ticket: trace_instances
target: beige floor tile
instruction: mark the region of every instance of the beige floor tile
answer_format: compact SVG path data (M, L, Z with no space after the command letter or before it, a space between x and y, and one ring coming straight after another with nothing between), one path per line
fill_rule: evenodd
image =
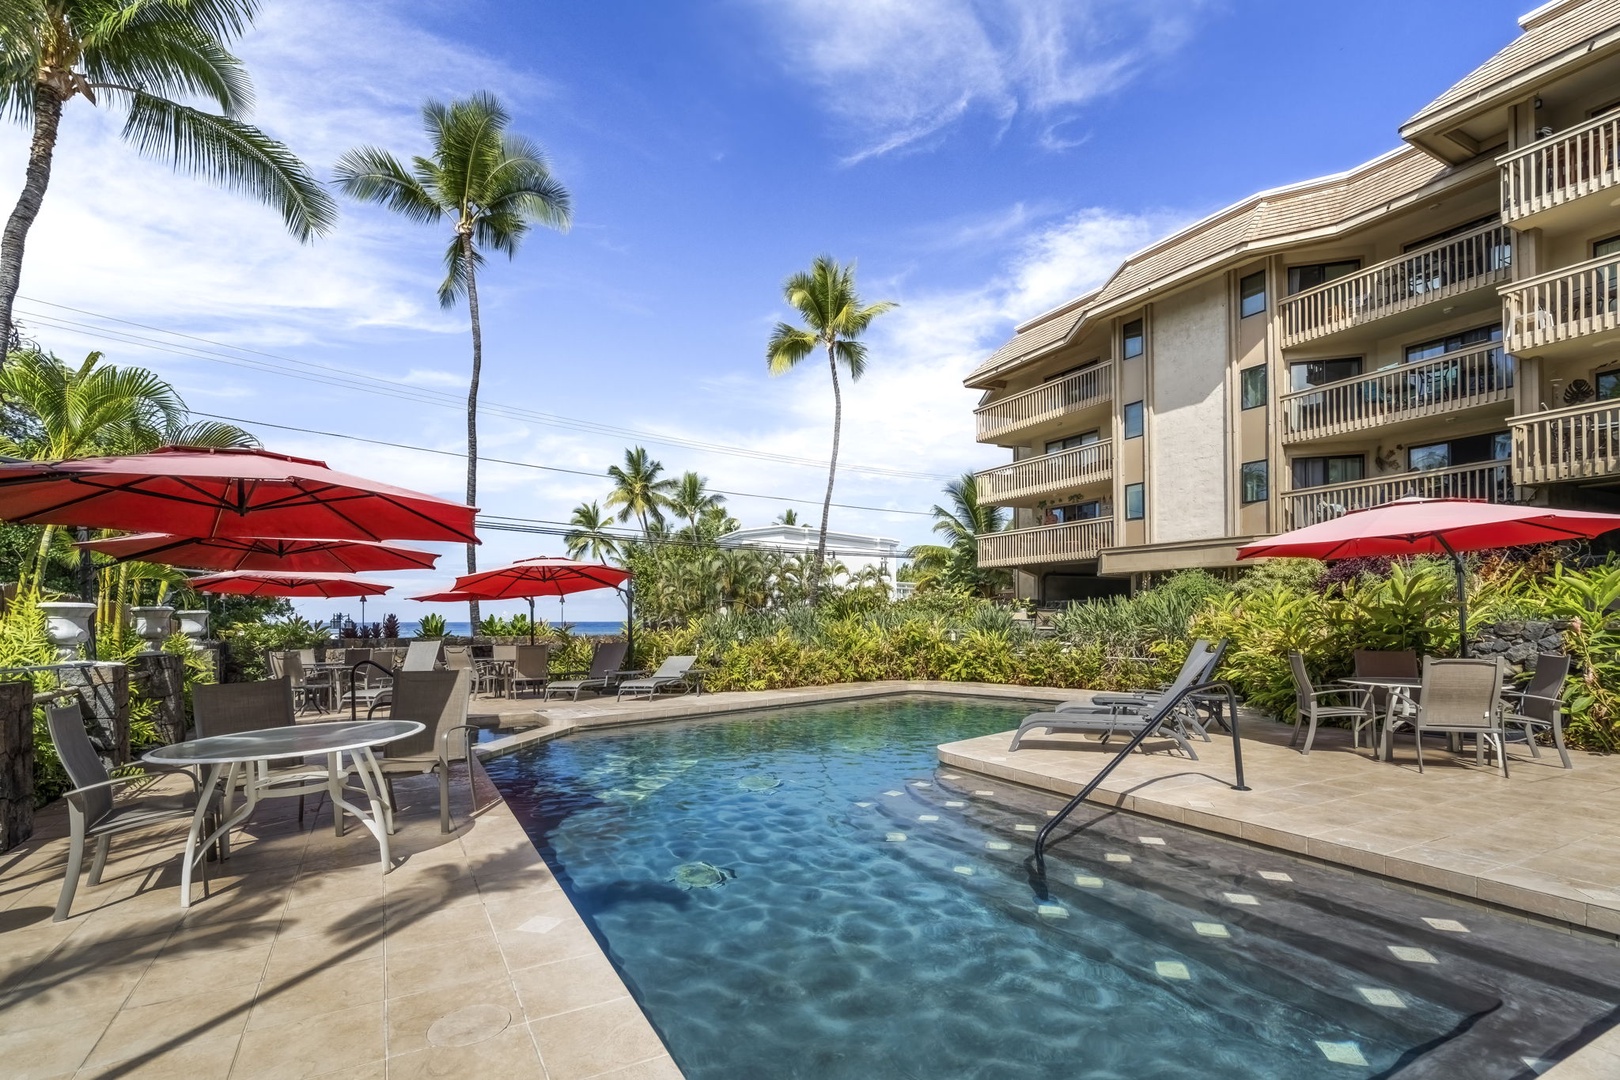
M372 958L279 979L265 978L247 1024L250 1031L287 1024L353 1006L381 1001L384 996L383 962L381 958Z
M147 967L128 997L127 1007L136 1007L187 996L197 992L199 987L229 987L260 982L271 946L260 945L216 954L182 953L168 959L159 959Z
M546 1077L529 1031L523 1024L515 1022L495 1037L466 1046L432 1047L390 1059L388 1063L388 1080L423 1080L442 1077L497 1077L524 1080Z
M536 1021L530 1025L551 1080L580 1080L666 1054L666 1049L633 1000L626 998Z
M484 940L494 943L494 935L486 910L480 905L454 907L438 910L392 909L386 922L388 952L392 957L424 948L445 948L449 942Z
M241 1034L253 999L254 985L214 988L154 1004L122 1009L95 1045L83 1065L90 1067L170 1050L191 1041Z
M382 932L386 907L374 894L362 897L338 899L327 903L303 905L295 909L288 909L279 924L278 940L315 935L329 937L335 941L349 941Z
M241 1036L232 1035L192 1040L121 1061L104 1063L80 1069L74 1080L172 1080L177 1077L198 1078L220 1078L229 1075Z
M666 1054L600 1074L590 1080L683 1080L683 1074L673 1060Z
M519 1001L508 979L477 976L469 979L439 982L416 993L387 999L387 1053L390 1058L427 1049L430 1045L428 1033L433 1024L447 1015L472 1006L493 1006L508 1014L508 1026L522 1027L525 1020Z
M384 1004L379 1001L343 1008L334 1008L283 1026L252 1029L244 1034L230 1076L232 1080L293 1080L368 1066L384 1058Z
M264 976L269 983L279 983L299 975L321 971L364 960L381 958L383 951L383 934L377 931L355 935L316 934L292 937L278 936L271 947Z
M495 941L485 936L447 940L441 948L416 949L399 955L390 951L386 954L387 992L390 997L412 994L431 987L478 977L485 977L504 985L510 985L502 951Z
M582 956L600 954L599 946L582 924L564 922L552 929L542 932L515 930L498 933L497 939L508 966L513 972L529 967Z
M513 973L513 981L526 1016L532 1021L628 996L628 992L609 960L598 953L526 968Z
M105 1028L107 1021L99 1018L83 1018L60 1024L19 1027L12 1030L10 1023L0 1030L0 1062L4 1062L7 1080L39 1080L72 1074L81 1066Z

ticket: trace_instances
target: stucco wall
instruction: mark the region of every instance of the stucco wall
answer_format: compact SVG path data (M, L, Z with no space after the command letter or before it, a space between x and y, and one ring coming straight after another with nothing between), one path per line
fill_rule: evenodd
M1227 536L1226 508L1232 469L1227 457L1226 375L1228 344L1228 301L1224 278L1218 278L1154 306L1152 420L1148 449L1152 459L1148 496L1152 507L1149 517L1154 543Z

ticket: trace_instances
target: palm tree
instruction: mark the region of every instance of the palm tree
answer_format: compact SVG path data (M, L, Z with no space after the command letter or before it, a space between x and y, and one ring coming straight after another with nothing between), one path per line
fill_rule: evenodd
M0 111L32 127L24 187L0 237L0 348L14 337L12 310L18 288L26 241L48 187L64 104L79 96L94 106L108 101L124 114L123 137L145 154L168 159L179 168L246 194L278 210L289 230L302 241L326 231L335 219L335 204L303 163L287 147L241 119L252 103L252 86L241 63L226 47L247 29L259 4L256 0L7 0L0 4ZM202 97L217 107L217 113L179 103L187 97Z
M652 459L644 448L638 446L626 450L623 466L610 466L606 472L616 485L605 501L607 506L618 509L618 521L627 522L634 516L639 522L644 539L651 537L650 522L663 523L663 512L670 504L670 498L677 482L668 478L660 478L664 468L661 463Z
M790 508L783 511L773 523L791 526L797 526L799 522L797 513L795 509Z
M535 223L566 232L571 220L571 195L553 175L538 144L506 131L510 116L493 95L482 93L446 104L430 100L423 107L424 126L431 145L430 157L413 157L409 168L386 150L370 146L353 149L341 157L333 170L340 190L359 201L379 204L413 221L431 225L449 218L454 230L445 255L447 274L438 291L442 307L449 308L465 295L471 322L472 364L467 407L467 505L477 504L477 406L483 348L476 271L484 262L483 248L492 248L514 258L521 241ZM476 571L476 545L466 545L468 573ZM479 622L479 604L470 603L471 624Z
M964 473L961 478L947 484L945 490L951 501L950 510L937 504L932 507L933 531L948 541L942 545L917 545L910 553L915 569L925 581L936 581L949 586L964 587L987 597L1006 584L1007 571L979 569L977 555L978 537L1006 529L1009 518L1005 509L979 502L976 478L972 473Z
M568 523L574 528L564 536L565 547L570 557L576 559L588 554L593 561L604 562L619 558L618 540L609 532L611 515L604 514L596 502L579 504L574 510Z
M686 520L696 537L700 518L708 511L721 508L725 501L724 496L708 491L706 478L688 470L675 483L668 500L669 509L679 517Z
M835 409L831 458L816 555L817 565L824 562L831 501L833 493L841 428L841 391L837 374L842 363L852 382L860 380L866 365L866 347L858 340L875 318L898 305L887 300L863 306L855 289L855 265L841 266L827 254L815 258L810 271L795 274L783 285L786 302L800 313L806 326L802 328L779 322L767 344L767 364L771 376L784 374L820 348L825 351L831 374ZM812 578L809 599L814 604L819 588L819 575Z

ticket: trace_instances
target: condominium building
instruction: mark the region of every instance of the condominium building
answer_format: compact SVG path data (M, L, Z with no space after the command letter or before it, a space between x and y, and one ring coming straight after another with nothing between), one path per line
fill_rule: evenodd
M980 538L980 565L1013 568L1020 595L1052 604L1116 589L1136 575L1189 567L1229 568L1244 542L1408 495L1453 496L1600 508L1620 507L1620 0L1555 0L1520 18L1520 36L1399 127L1403 146L1347 172L1256 194L1134 254L1098 289L1027 321L965 381L985 393L976 411L977 441L1010 449L1012 463L978 474L980 499L1015 510L1011 530Z

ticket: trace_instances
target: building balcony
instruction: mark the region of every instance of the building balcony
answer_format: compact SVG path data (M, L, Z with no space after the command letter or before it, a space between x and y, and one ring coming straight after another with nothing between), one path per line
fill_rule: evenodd
M1403 473L1379 480L1344 483L1285 492L1281 498L1281 531L1304 527L1337 517L1346 512L1378 506L1403 497L1480 499L1499 503L1516 501L1516 494L1509 461L1500 461L1444 469Z
M1050 454L1029 458L1001 467L976 474L979 498L982 503L1006 506L1030 504L1042 498L1070 492L1082 486L1111 480L1113 462L1111 441L1103 441Z
M1620 114L1610 114L1544 139L1497 159L1501 170L1503 220L1520 228L1543 227L1560 214L1555 213L1587 196L1620 188Z
M1512 284L1501 290L1505 304L1505 345L1510 352L1522 355L1542 355L1576 351L1578 341L1599 345L1603 336L1620 341L1620 303L1620 255L1611 254Z
M994 443L1020 436L1111 400L1113 391L1113 364L1109 362L1093 366L984 405L975 410L978 443Z
M1292 347L1392 317L1508 281L1511 275L1513 233L1506 225L1491 225L1417 250L1286 298L1278 307L1282 348ZM1400 328L1392 324L1387 327L1392 333Z
M1393 367L1283 396L1280 401L1283 420L1282 441L1287 444L1347 435L1375 428L1493 405L1503 405L1513 400L1514 362L1494 345Z
M1607 400L1511 418L1514 482L1521 485L1536 485L1553 482L1600 480L1620 477L1620 400Z
M1102 550L1113 545L1114 525L1111 518L1097 519L986 534L978 537L978 565L983 568L1038 566L1042 564L1069 563L1096 559Z

